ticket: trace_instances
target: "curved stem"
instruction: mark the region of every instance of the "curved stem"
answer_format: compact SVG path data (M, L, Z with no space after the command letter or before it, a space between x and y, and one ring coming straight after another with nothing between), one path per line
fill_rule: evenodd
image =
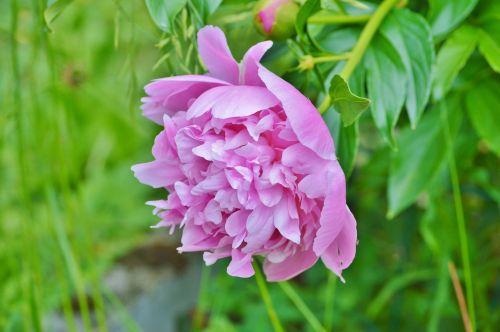
M283 328L275 310L265 281L258 265L256 262L253 262L253 267L255 271L255 278L263 300L266 307L269 318L272 324L273 328L275 332L285 332L284 328Z
M284 281L279 283L278 284L284 292L293 303L296 307L301 313L315 332L326 332L325 328L321 324L317 318L314 314L305 303L300 296L295 290L288 282Z
M370 14L364 14L362 15L315 15L308 18L308 23L313 24L359 24L367 22L371 16Z
M446 101L443 101L441 105L442 119L444 130L445 144L446 142L448 153L448 163L452 187L459 238L465 282L467 306L470 317L470 322L472 331L475 331L475 314L473 293L472 278L470 263L466 225L462 202L459 179L453 148L453 144L450 129Z
M365 52L378 28L387 14L400 0L384 0L374 13L369 19L352 51L350 56L344 67L339 75L347 82L352 73L363 57ZM318 110L322 115L329 108L331 101L331 97L327 94L318 108Z
M343 78L347 81L350 76L362 58L369 44L381 23L392 7L393 7L397 4L399 0L384 0L371 17L361 33L360 37L358 41L353 49L351 58L348 61L340 74Z

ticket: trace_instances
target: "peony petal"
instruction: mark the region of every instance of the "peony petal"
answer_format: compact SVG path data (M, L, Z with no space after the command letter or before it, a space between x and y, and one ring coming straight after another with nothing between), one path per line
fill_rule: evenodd
M274 209L274 224L282 236L298 244L300 243L300 238L299 219L291 219L288 206L288 198L284 196L279 203Z
M213 199L209 201L204 210L204 213L206 220L212 222L219 225L222 220L222 217L220 205Z
M234 84L238 84L239 72L239 68L238 64L233 57L229 48L224 34L221 29L211 26L207 26L198 31L198 51L200 56L210 75Z
M246 227L248 234L245 240L247 242L247 246L244 248L245 252L249 252L259 248L267 242L271 237L275 229L273 222L273 209L260 205L251 212L247 220Z
M245 226L250 212L245 210L239 210L234 212L227 218L227 220L225 226L226 233L230 236L235 236L241 233L244 233L246 230Z
M342 271L348 267L353 261L356 251L357 238L356 221L350 210L346 207L347 213L346 211L347 217L345 221L344 226L336 238L325 251L321 256L322 259L325 265L341 278L342 281L345 282L341 275Z
M335 160L335 149L332 138L328 129L320 114L311 102L294 87L289 83L260 65L258 73L268 89L280 100L292 128L300 142L315 152L321 157L330 160Z
M199 97L204 92L214 87L226 85L230 83L207 76L197 75L184 75L164 78L156 80L146 86L145 91L149 96L142 98L143 106L142 104L143 115L158 124L162 124L163 119L163 115L167 114L172 116L175 112L188 109L189 100Z
M292 169L295 173L304 174L309 174L324 170L327 166L327 161L321 158L315 153L310 149L300 143L289 146L283 151L281 160L283 165L288 167Z
M329 188L330 182L327 177L328 172L317 172L306 176L300 181L298 185L298 189L302 192L306 194L306 196L312 199L325 197Z
M234 249L232 251L232 259L230 263L227 268L227 273L232 276L243 277L241 278L246 278L250 277L254 275L254 270L252 266L252 256L249 254L243 254L240 250Z
M187 118L190 119L201 116L212 109L212 114L215 118L224 119L235 117L241 117L248 116L262 110L270 108L280 103L273 94L263 87L247 86L228 86L224 87L219 87L211 89L199 96L187 111Z
M245 54L243 58L241 66L242 68L240 75L240 84L258 86L264 86L264 84L258 75L258 65L261 59L268 49L272 47L273 43L270 41L265 41L256 44L249 49Z
M267 281L271 282L278 281L282 281L290 279L296 276L301 273L315 264L318 258L311 249L304 251L298 251L293 255L284 260L280 263L272 263L266 259L264 262L263 269L267 279Z
M184 178L184 175L175 162L169 161L162 161L156 160L151 162L138 164L132 167L132 171L134 172L135 176L141 183L146 184L154 188L166 187L175 183L175 182Z
M313 246L314 251L319 257L326 249L335 239L344 226L345 221L347 216L345 211L348 211L346 204L346 190L345 177L338 162L334 162L332 168L328 170L330 173L328 177L330 187L327 196L326 196L320 219L320 227L315 238Z

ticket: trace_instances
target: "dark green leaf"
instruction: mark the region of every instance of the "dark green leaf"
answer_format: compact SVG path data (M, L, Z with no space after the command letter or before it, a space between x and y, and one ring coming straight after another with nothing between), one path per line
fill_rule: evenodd
M365 61L365 69L367 73L367 84L368 96L371 101L371 110L375 123L385 140L394 148L396 147L393 135L393 128L395 127L405 100L407 89L407 80L405 68L397 52L387 39L382 35L376 35L367 51Z
M433 86L433 95L435 99L441 99L448 91L457 75L463 67L474 50L477 44L478 38L478 30L468 25L464 25L454 32L441 48L437 55Z
M46 26L50 29L51 25L55 20L62 12L73 0L49 0L47 4L47 7L44 12L44 18Z
M388 194L389 206L388 217L392 218L414 202L422 192L428 190L430 185L434 183L446 163L448 153L443 130L442 111L438 106L426 112L415 130L407 128L402 131L398 138L399 151L393 153L391 159L390 172L388 184ZM462 116L461 99L453 98L448 102L448 119L452 136L456 135Z
M429 21L431 25L433 35L437 37L441 37L455 28L469 15L477 4L478 0L430 0Z
M427 23L423 17L408 10L395 10L385 20L381 28L381 32L392 44L399 54L405 67L408 79L406 107L412 127L415 128L429 98L431 89L431 68L434 58L434 51L431 32Z
M205 23L209 15L213 13L219 7L222 2L222 0L191 0L190 2L194 8L196 12L196 14L200 17L196 17L200 20L200 23Z
M321 9L319 0L307 0L300 8L296 18L296 23L295 23L297 34L301 41L307 43L309 42L306 31L306 27L308 18Z
M163 31L167 32L171 32L173 21L177 15L187 3L187 0L145 0L149 12L153 20L158 27Z
M349 126L355 122L363 112L367 109L370 104L370 100L355 95L351 92L347 83L341 76L335 75L331 81L330 90L330 95L332 103L336 111L340 113L341 115L344 126Z
M467 108L468 114L475 129L479 136L485 140L490 149L500 156L500 94L500 83L493 80L488 80L477 85L467 93Z

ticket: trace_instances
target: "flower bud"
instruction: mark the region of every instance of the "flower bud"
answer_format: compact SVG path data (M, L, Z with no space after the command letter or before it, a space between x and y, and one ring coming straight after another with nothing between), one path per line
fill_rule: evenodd
M259 31L267 37L278 40L288 38L294 35L295 31L295 20L300 7L292 0L261 0L256 5L255 10L254 21Z

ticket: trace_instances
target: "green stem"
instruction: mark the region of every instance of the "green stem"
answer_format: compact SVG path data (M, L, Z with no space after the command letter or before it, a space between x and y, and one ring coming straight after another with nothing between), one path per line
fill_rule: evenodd
M326 56L317 57L313 57L312 60L314 63L315 64L319 63L332 62L349 59L348 58L352 55L351 54L350 52L346 52L346 53L330 55Z
M269 318L272 324L273 328L275 332L285 332L284 328L283 328L275 310L265 281L258 265L255 261L253 267L255 271L255 278L263 300L266 307Z
M369 19L352 51L350 56L344 67L339 75L347 82L352 73L363 57L365 52L378 28L387 14L400 0L384 0L374 13ZM329 97L328 93L318 108L318 110L322 115L329 108L331 101L330 95Z
M313 24L361 24L366 22L370 19L371 15L369 14L365 14L361 15L315 15L308 18L308 23Z
M337 277L330 271L328 271L328 278L326 291L324 317L324 325L327 332L332 330L333 321L332 317L333 305L334 295L337 281Z
M209 275L209 269L203 263L201 269L200 283L198 295L198 302L196 308L195 315L193 323L194 329L196 331L201 331L203 328L203 324L205 312L206 302L205 304L206 298L206 293L208 285Z
M471 270L466 227L461 195L459 179L453 148L453 144L449 124L446 101L443 101L442 106L442 118L444 129L444 134L448 152L448 163L455 207L455 211L459 236L462 262L464 271L464 275L466 290L467 308L469 313L472 331L475 331L475 311Z
M324 328L316 317L304 302L299 295L288 282L280 282L279 285L284 292L293 303L296 307L301 313L310 325L314 331L319 332L326 332L325 328Z

